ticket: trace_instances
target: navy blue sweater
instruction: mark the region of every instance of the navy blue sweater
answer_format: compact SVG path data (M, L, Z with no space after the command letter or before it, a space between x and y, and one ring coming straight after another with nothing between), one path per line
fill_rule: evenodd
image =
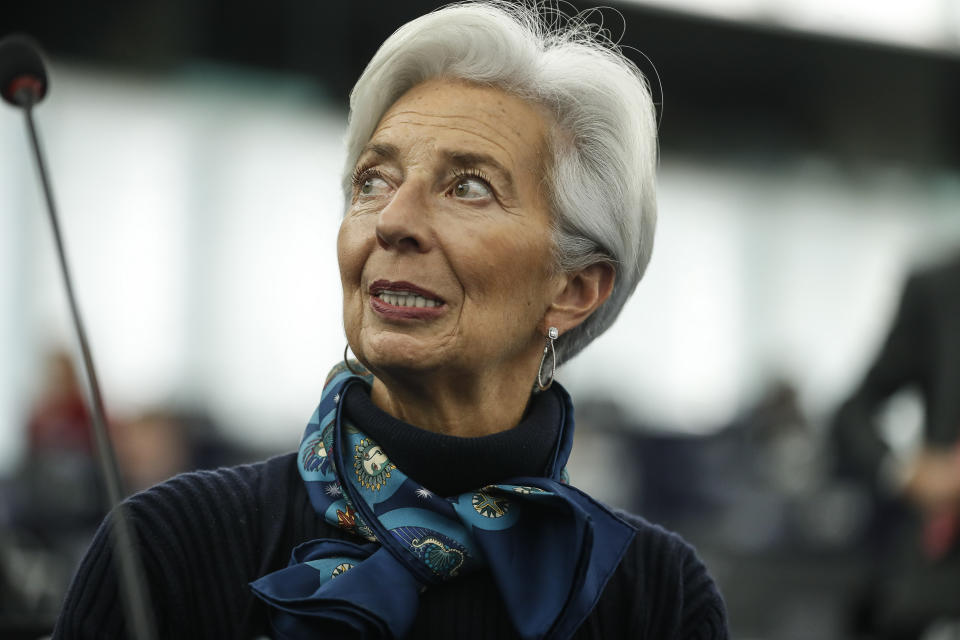
M184 474L130 498L127 503L161 638L212 639L252 638L269 634L266 605L252 595L247 583L287 565L293 547L316 537L352 539L349 533L330 525L314 512L296 467L296 455L292 453L252 465ZM691 547L675 535L636 516L620 514L637 529L636 537L587 620L575 634L575 639L726 639L727 633L724 606L715 585ZM491 575L482 571L425 591L410 638L448 640L517 638ZM54 639L126 638L123 612L111 550L108 519L96 535L72 583L53 635ZM412 428L377 411L363 393L363 397L351 398L346 410L361 422L379 421L378 432L389 426L397 427L395 449L409 446ZM553 442L527 423L528 442L511 441L522 445L524 464L529 465L540 447L549 447ZM443 460L448 474L455 468L474 474L475 465L449 464L466 442L443 438L428 445L447 447ZM469 459L490 448L503 450L504 439L524 437L524 428L512 434L489 440L478 448L476 439L461 453ZM536 423L552 408L534 405L529 412ZM422 465L411 448L408 464Z

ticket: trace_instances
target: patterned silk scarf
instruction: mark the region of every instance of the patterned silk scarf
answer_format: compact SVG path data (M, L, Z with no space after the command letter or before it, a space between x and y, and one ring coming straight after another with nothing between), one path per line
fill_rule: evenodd
M405 638L416 617L421 592L479 568L491 571L515 628L523 639L568 639L589 614L634 536L634 530L598 502L562 481L563 469L572 447L573 425L571 399L558 384L554 387L563 399L563 421L557 449L545 477L515 478L453 496L438 496L405 475L390 460L389 455L343 415L341 401L350 385L372 385L372 376L355 376L341 364L332 371L299 448L298 465L314 510L328 522L352 533L365 543L321 538L296 546L288 566L250 583L254 593L269 605L275 638L328 638L335 631L351 638Z

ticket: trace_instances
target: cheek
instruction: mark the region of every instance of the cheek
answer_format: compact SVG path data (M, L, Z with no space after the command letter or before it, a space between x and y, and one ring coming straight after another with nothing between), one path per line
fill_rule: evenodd
M346 219L341 225L337 239L337 253L343 296L343 321L346 334L349 340L356 342L357 338L356 332L360 328L362 317L362 311L361 278L366 254L360 231L355 224L350 224Z
M345 299L358 289L364 261L364 245L360 231L355 223L352 223L348 220L344 220L339 229L337 240L337 253L339 270Z
M463 271L469 275L464 279L473 285L466 287L468 294L487 301L496 301L502 312L510 310L522 314L532 306L540 307L549 287L552 275L550 247L547 236L522 234L502 234L483 243L480 249L472 252L473 259L463 262Z

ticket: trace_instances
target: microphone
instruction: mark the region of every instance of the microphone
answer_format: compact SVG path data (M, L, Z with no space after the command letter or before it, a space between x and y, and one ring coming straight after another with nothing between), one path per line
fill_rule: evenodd
M27 35L12 35L0 41L0 91L4 100L15 106L27 107L38 103L45 97L47 90L47 77L44 65L35 42Z
M109 505L113 508L114 518L112 530L120 575L120 587L131 635L138 640L155 640L156 636L153 616L149 605L141 566L133 545L131 529L122 500L123 493L114 450L107 434L104 406L92 356L74 293L52 191L32 114L33 106L44 98L48 89L47 73L38 46L29 36L15 35L0 40L0 93L7 102L23 109L38 172L42 185L62 275L89 385L97 458L104 481Z

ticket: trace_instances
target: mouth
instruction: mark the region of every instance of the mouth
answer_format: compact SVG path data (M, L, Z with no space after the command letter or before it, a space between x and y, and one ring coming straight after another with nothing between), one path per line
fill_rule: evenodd
M444 301L434 293L407 282L395 282L384 280L377 280L369 287L369 292L372 297L383 304L393 307L410 309L425 308L436 308L445 305Z

